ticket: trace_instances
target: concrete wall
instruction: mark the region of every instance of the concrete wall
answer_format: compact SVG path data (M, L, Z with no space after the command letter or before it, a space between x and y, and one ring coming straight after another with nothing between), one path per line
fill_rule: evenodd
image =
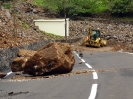
M48 33L51 33L56 35L65 36L65 19L60 19L50 20L46 20L41 19L37 20L34 20L36 26L38 26L40 30L44 31ZM67 25L67 36L69 36L69 19L66 19L67 23L66 21Z

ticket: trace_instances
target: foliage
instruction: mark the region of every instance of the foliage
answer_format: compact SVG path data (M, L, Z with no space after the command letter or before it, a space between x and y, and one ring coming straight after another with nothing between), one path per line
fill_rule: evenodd
M129 14L133 12L133 0L33 0L34 4L38 6L43 7L44 10L50 14L52 14L57 15L62 17L66 14L67 17L84 16L89 16L95 14L102 14L106 12L110 13L111 14L115 14L113 15L117 14L122 15L126 14L126 16L129 12Z
M11 4L5 3L3 3L2 6L6 9L10 9L11 8Z
M46 34L52 38L52 39L56 39L58 37L59 38L63 38L63 36L52 34L54 33L43 32L42 30L42 33Z
M104 12L108 9L107 2L108 4L107 0L96 0L98 1L94 0L34 0L34 2L35 4L43 7L45 11L49 11L47 12L54 14L58 14L60 16L64 16L65 12L68 17L77 16L87 16L91 14L100 13Z
M132 0L119 0L115 1L111 9L110 9L112 14L116 14L122 16L126 14L128 14L132 12L132 8L131 10L132 6Z
M22 21L22 25L26 28L29 28L30 27L27 23L23 22Z

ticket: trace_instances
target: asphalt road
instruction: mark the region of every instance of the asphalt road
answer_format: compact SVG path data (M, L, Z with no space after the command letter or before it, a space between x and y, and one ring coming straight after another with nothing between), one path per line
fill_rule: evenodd
M84 69L95 70L92 74L77 74L65 77L61 77L49 78L39 80L17 81L11 81L7 79L5 80L1 80L0 83L0 99L132 99L133 95L132 93L133 91L133 87L132 83L133 79L133 71L132 67L133 61L132 62L133 56L133 55L131 55L126 53L112 52L94 52L92 53L83 53L83 59L84 63L80 64L79 63L80 59L74 54L76 59L76 62L73 71L80 70ZM6 77L8 78L14 75L15 74L10 75ZM86 64L89 64L91 68L87 67Z

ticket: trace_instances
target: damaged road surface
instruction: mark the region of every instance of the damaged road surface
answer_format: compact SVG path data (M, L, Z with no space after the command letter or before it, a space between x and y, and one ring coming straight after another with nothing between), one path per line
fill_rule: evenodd
M133 62L132 60L133 56L132 54L116 52L83 52L83 59L84 61L80 64L78 63L82 60L80 60L75 53L73 53L75 58L75 64L72 71L70 73L58 75L45 76L45 77L40 76L39 78L33 77L32 79L26 78L25 77L30 75L19 75L14 76L14 78L10 79L2 79L0 82L0 99L38 99L87 99L132 99L133 95L132 93L133 91L132 80L133 82L133 68L132 66ZM98 76L98 79L94 79L95 77L94 78L95 73L93 73L94 69ZM92 68L88 68L84 63L88 63ZM93 84L94 85L97 84L97 89L93 88ZM95 90L96 94L94 98L93 98L94 92Z

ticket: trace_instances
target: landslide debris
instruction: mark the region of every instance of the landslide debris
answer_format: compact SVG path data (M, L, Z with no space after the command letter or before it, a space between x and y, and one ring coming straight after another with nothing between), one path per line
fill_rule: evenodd
M0 78L2 78L6 76L6 73L0 73Z
M26 74L35 75L39 75L56 74L67 73L72 71L75 61L74 55L72 54L72 50L70 45L67 43L52 43L48 44L42 48L36 51L25 50L20 50L19 52L19 56L22 56L14 59L13 64L11 67L12 71L14 72L23 71L25 75ZM31 56L31 53L35 53L33 54ZM27 52L29 53L27 56ZM30 53L30 56L29 58L29 55Z
M8 11L4 9L0 9L0 49L12 47L18 46L23 44L27 44L31 42L35 42L36 41L45 39L43 34L37 32L31 28L28 28L24 27L22 21L18 20L17 21L16 27L17 31L17 38L15 41L14 30L13 32L14 27L14 23L13 22L12 17L9 12L10 11ZM10 16L7 16L8 15Z
M63 38L57 37L59 36L53 38L52 36L48 35L46 34L48 33L43 33L43 36L41 31L34 25L34 21L33 20L39 19L43 19L56 18L53 16L50 17L49 13L47 13L42 9L34 5L33 5L31 0L27 0L24 2L17 1L16 3L17 15L16 13L17 21L17 32L18 36L17 41L14 41L13 26L13 20L12 16L13 14L12 9L5 9L1 8L0 11L0 32L1 30L0 37L0 48L6 48L11 47L18 46L22 44L26 44L32 42L45 39L65 39ZM102 33L101 37L107 40L108 40L108 46L115 47L114 50L115 51L122 49L126 51L131 51L132 53L133 47L133 41L132 37L133 35L132 30L133 32L133 26L132 21L121 21L109 19L97 18L87 17L89 18L84 18L84 20L71 20L70 18L70 25L69 30L70 36L68 37L69 39L81 37L82 38L89 32L89 28L90 24L93 28L94 29L99 29ZM82 41L78 41L78 45L82 43ZM12 4L12 2L9 3Z
M25 64L28 60L28 59L34 55L37 51L29 50L22 49L20 50L19 51L17 56L19 57L17 57L13 60L11 68L12 72L24 71L23 70L23 69L25 65Z

